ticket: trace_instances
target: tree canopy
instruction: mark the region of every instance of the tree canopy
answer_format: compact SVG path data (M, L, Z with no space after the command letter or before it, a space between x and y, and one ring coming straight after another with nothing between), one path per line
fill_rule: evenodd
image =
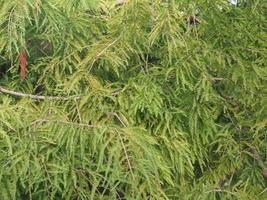
M206 1L170 0L134 0L122 1L100 0L0 0L0 200L40 200L135 199L230 200L267 199L267 55L267 0L239 0L236 6L225 0Z

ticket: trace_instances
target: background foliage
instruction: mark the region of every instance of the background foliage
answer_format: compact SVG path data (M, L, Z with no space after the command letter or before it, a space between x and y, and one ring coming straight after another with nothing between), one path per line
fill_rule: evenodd
M67 100L48 100L40 101L29 98L22 98L0 93L0 200L23 199L43 200L50 199L235 199L266 199L267 157L267 70L266 66L267 46L267 2L263 0L242 0L234 7L226 0L206 1L168 0L132 0L118 6L114 1L70 0L0 0L0 51L1 87L29 94L65 97L71 97ZM27 78L23 82L19 76L19 53L24 48L27 53ZM197 19L189 22L190 16Z

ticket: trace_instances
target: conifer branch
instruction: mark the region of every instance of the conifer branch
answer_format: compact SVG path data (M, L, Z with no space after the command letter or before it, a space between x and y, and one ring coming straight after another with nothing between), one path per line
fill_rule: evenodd
M132 167L128 154L122 138L120 133L118 133L120 132L116 130L117 134L118 134L123 148L124 152L127 162L128 166L132 176L132 177L135 182L135 178Z
M119 133L120 132L116 130L117 134L118 132L119 137L122 144L122 145L125 155L129 169L132 175L134 181L135 181L135 177L133 172L130 160L125 146L123 142L123 140L120 133ZM124 127L126 128L127 127L125 123L123 121L118 115L117 113L112 113L120 122L123 126Z
M95 63L100 57L103 53L116 43L120 38L119 37L117 38L106 46L103 50L99 52L93 60L90 66L89 71L90 72L92 68Z
M84 0L60 1L10 1L0 0L1 9L0 20L1 33L0 38L0 173L0 200L21 199L114 199L178 199L182 197L186 199L196 196L230 198L242 199L244 195L250 199L267 194L263 181L267 180L267 158L265 106L266 64L264 51L266 47L261 36L265 34L265 5L260 7L256 1L248 4L242 0L236 5L238 9L230 9L227 3L200 1L196 4L190 1L180 1L94 0L92 4ZM20 63L25 66L25 56L20 50L27 42L28 62L32 77L27 80L27 88L17 85L18 81L16 73ZM56 85L65 86L61 91L46 91L45 88L52 88ZM233 159L242 153L246 153L245 159ZM257 173L251 173L251 167L255 168ZM206 171L205 166L212 166ZM36 84L42 86L34 89ZM251 185L248 191L246 185Z

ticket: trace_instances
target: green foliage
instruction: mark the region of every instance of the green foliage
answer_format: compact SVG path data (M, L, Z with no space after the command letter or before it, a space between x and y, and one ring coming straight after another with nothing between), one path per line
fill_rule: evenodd
M228 200L266 199L266 178L262 174L267 168L267 30L267 1L251 0L239 1L237 6L231 5L227 0L203 1L171 0L167 1L132 0L117 6L116 1L78 0L63 1L59 0L0 0L0 86L11 90L35 95L69 97L69 99L47 99L43 101L0 93L0 200L25 199L41 200L52 199L186 199ZM27 79L21 82L19 75L19 53L23 47L27 52ZM189 23L190 16L197 18L200 23Z

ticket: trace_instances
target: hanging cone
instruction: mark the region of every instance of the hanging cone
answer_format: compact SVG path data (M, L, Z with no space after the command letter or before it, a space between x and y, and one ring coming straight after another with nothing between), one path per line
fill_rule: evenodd
M26 67L27 63L26 52L24 48L22 48L20 52L19 60L20 62L20 70L21 80L25 80L26 76L26 71L27 71Z

